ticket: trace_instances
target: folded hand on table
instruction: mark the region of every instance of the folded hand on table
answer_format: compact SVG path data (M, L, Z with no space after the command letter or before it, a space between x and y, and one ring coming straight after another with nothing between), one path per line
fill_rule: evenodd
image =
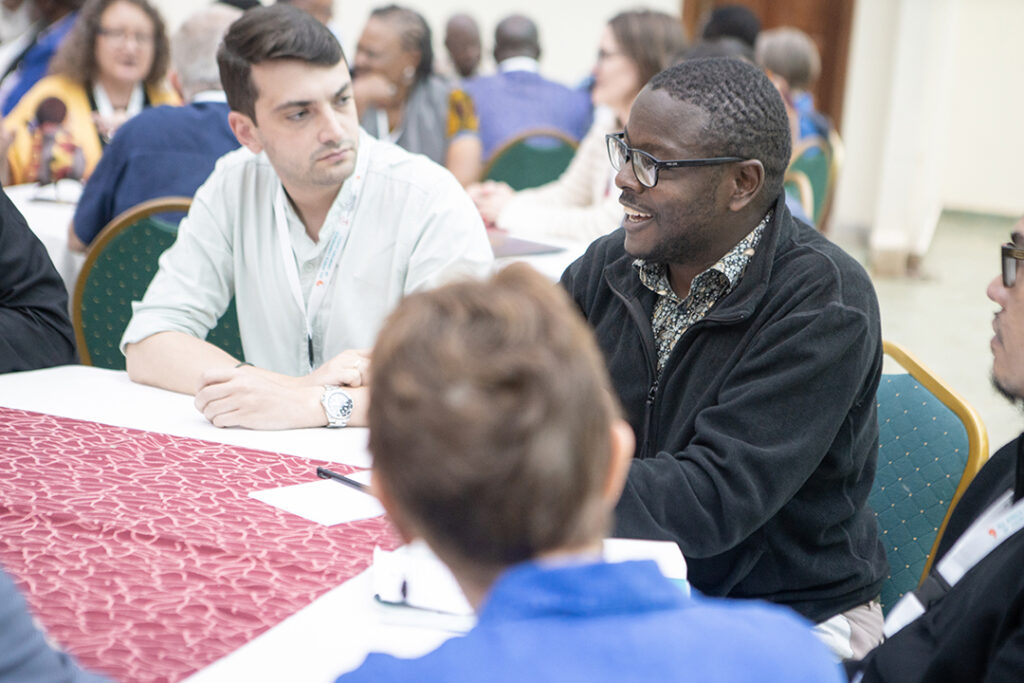
M503 182L487 181L468 186L467 191L473 201L483 220L488 226L495 225L499 216L507 204L515 196L515 191L507 184Z
M371 357L372 349L354 349L345 351L330 359L304 377L299 379L301 383L321 386L330 385L337 385L353 387L367 386L370 381Z
M326 426L327 419L320 401L324 386L318 384L301 384L290 378L282 377L282 381L275 380L262 373L248 371L247 367L237 368L219 368L203 372L201 386L195 397L194 406L216 427L242 427L251 429L274 430ZM353 399L354 409L349 424L353 426L364 426L368 391L365 387L348 390Z

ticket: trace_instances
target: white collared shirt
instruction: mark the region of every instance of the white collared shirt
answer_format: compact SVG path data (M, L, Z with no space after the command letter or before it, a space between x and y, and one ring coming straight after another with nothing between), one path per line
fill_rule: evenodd
M535 73L539 73L539 64L538 60L524 56L518 56L506 59L498 64L498 70L503 73L511 71L525 71Z
M268 159L242 148L221 158L209 179L200 187L187 217L181 222L176 243L161 256L159 269L142 302L133 303L133 316L121 341L121 348L161 331L176 330L204 339L235 294L245 359L260 367L297 377L309 371L304 314L293 299L277 240L272 203L281 184ZM314 354L317 365L347 349L371 347L384 318L405 294L463 276L484 276L490 271L493 256L478 212L450 172L419 155L413 155L360 131L359 155L368 155L366 176L352 216L352 226L329 289L312 323ZM328 223L339 214L334 205L315 244L290 203L286 203L289 234L304 297L308 295L334 225Z

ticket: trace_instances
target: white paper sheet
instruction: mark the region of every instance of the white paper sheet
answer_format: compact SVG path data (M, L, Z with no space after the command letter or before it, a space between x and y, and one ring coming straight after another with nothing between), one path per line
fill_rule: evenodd
M425 611L449 616L470 617L473 611L451 572L423 541L415 541L391 552L375 548L372 568L373 588L378 599L389 604L405 606L408 613ZM662 574L679 585L685 593L689 595L689 586L686 580L686 563L677 544L667 541L610 538L603 541L602 556L607 562L620 562L634 560L654 560ZM472 627L473 620L454 621L438 619L432 622L424 617L416 617L417 621L425 623L434 628L458 631L465 631ZM404 617L401 610L392 610L385 615L392 624L411 625L412 621Z
M380 614L385 608L373 600L369 570L328 592L306 607L228 655L187 679L187 683L276 683L298 681L309 683L332 683L339 674L358 668L368 652L383 652L402 657L418 657L431 651L451 636L450 632L419 627L392 625L381 619Z
M352 521L374 517L384 514L384 510L377 499L370 495L333 480L319 480L305 483L272 489L250 492L249 496L256 499L325 526L330 526ZM345 476L368 485L370 478L370 471L366 470Z

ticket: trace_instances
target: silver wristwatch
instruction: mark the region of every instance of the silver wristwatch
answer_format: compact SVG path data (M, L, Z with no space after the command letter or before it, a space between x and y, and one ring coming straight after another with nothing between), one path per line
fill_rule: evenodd
M326 385L321 398L321 403L328 421L328 427L334 428L345 427L348 423L353 410L353 401L350 395L337 385Z

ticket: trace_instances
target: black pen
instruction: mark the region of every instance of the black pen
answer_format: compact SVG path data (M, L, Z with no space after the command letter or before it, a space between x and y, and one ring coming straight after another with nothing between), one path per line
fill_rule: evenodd
M330 470L323 467L317 467L317 477L324 479L331 479L343 484L349 486L365 493L369 493L369 486L353 479Z

